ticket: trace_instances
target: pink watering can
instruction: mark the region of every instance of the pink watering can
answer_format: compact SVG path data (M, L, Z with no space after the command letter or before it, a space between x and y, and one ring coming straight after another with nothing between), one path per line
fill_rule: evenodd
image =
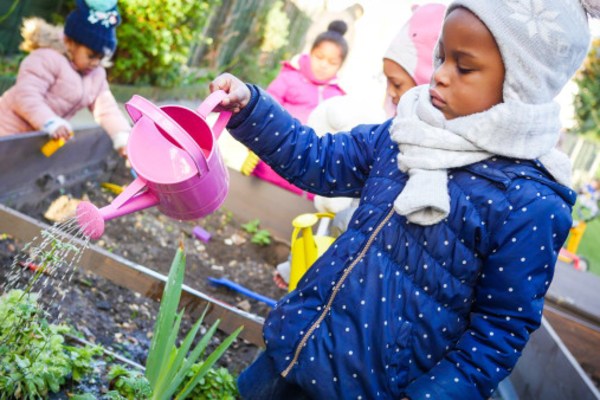
M89 202L82 202L77 206L76 219L83 233L93 239L97 239L103 235L105 221L140 210L155 206L164 214L174 219L189 220L203 217L219 208L225 199L229 184L229 176L217 146L217 139L231 117L231 112L221 112L212 129L206 121L206 117L220 102L226 94L222 91L217 91L209 95L196 111L177 105L157 106L142 97L136 95L126 104L126 108L134 123L128 143L128 158L138 177L110 204L100 209Z

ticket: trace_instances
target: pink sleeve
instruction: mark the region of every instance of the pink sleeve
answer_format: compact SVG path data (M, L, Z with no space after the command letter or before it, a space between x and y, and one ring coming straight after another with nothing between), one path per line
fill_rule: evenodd
M130 125L117 103L109 88L108 83L104 80L99 94L90 106L90 109L93 113L94 118L108 134L112 139L120 132L130 132Z
M48 105L45 100L46 95L50 88L56 81L58 74L56 63L52 62L51 58L44 56L43 52L39 52L34 51L21 62L14 90L14 109L17 114L31 125L35 130L40 130L45 122L57 116Z

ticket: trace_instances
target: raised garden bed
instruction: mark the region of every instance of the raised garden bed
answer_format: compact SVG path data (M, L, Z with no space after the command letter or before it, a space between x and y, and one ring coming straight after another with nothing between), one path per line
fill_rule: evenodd
M183 239L187 253L186 285L233 307L238 306L247 313L257 315L258 321L271 310L267 305L225 288L209 285L207 277L226 277L263 295L276 299L286 293L275 286L272 280L273 267L287 257L287 244L273 238L272 244L261 246L251 242L252 236L240 226L254 217L240 218L224 208L204 219L191 222L174 221L161 215L155 208L126 216L107 222L104 236L95 245L113 254L162 274L167 274L178 242ZM65 297L61 304L62 320L74 326L90 342L101 344L111 351L120 354L143 365L150 341L150 335L159 304L147 297L147 293L139 293L122 287L89 271L77 270L69 285L63 285ZM238 339L218 364L227 368L236 375L255 358L258 351L257 340ZM99 207L108 204L115 195L102 187L98 181L89 181L71 188L58 190L55 195L66 194L78 198L86 196ZM22 240L14 240L8 231L9 235L0 240L0 277L0 283L4 280L12 259L25 244ZM55 196L49 196L38 202L24 202L19 211L41 221L45 221L43 215ZM120 185L129 183L131 179L130 171L121 163L107 181ZM200 226L212 235L208 243L201 242L191 234L195 226ZM57 315L57 303L45 303L53 315ZM86 269L94 270L94 265L85 265ZM191 325L186 318L186 326ZM42 298L42 304L48 299Z

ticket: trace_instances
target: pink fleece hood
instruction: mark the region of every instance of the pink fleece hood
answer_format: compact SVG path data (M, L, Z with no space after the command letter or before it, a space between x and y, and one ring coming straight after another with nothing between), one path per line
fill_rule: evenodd
M433 52L439 37L446 9L445 5L434 3L430 3L419 6L414 6L412 15L391 43L384 56L384 57L397 63L405 69L408 74L412 77L417 85L429 83L433 72Z

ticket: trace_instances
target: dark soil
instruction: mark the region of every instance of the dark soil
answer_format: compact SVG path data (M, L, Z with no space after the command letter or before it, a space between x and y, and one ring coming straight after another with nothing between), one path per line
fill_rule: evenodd
M96 244L113 253L167 275L179 241L183 240L187 258L185 284L210 296L263 317L267 315L270 308L264 304L222 287L213 287L207 281L207 277L226 277L258 293L276 299L284 295L284 291L276 287L272 279L273 267L287 258L289 249L284 243L275 241L264 247L250 242L253 237L240 226L253 219L252 216L236 216L223 208L203 219L194 221L176 221L164 216L155 209L149 209L115 219L106 223L106 229L103 236ZM154 319L158 311L158 303L128 289L122 288L99 276L77 269L70 283L60 288L66 291L61 307L62 320L74 326L88 341L97 343L138 363L143 364L149 346ZM220 361L219 365L227 367L233 374L237 374L255 358L259 348L239 338ZM99 207L106 205L116 196L100 186L100 182L87 182L84 187L74 188L64 193L77 198L86 196ZM25 244L13 241L9 236L0 241L0 268L0 284L4 280L12 259ZM129 183L132 179L128 169L121 162L109 182L121 185ZM49 204L44 203L20 211L47 223L43 215ZM195 226L201 226L213 236L208 243L202 242L190 234ZM58 305L42 299L50 309ZM225 335L221 333L215 339L214 347ZM193 321L187 320L183 329L184 333Z

